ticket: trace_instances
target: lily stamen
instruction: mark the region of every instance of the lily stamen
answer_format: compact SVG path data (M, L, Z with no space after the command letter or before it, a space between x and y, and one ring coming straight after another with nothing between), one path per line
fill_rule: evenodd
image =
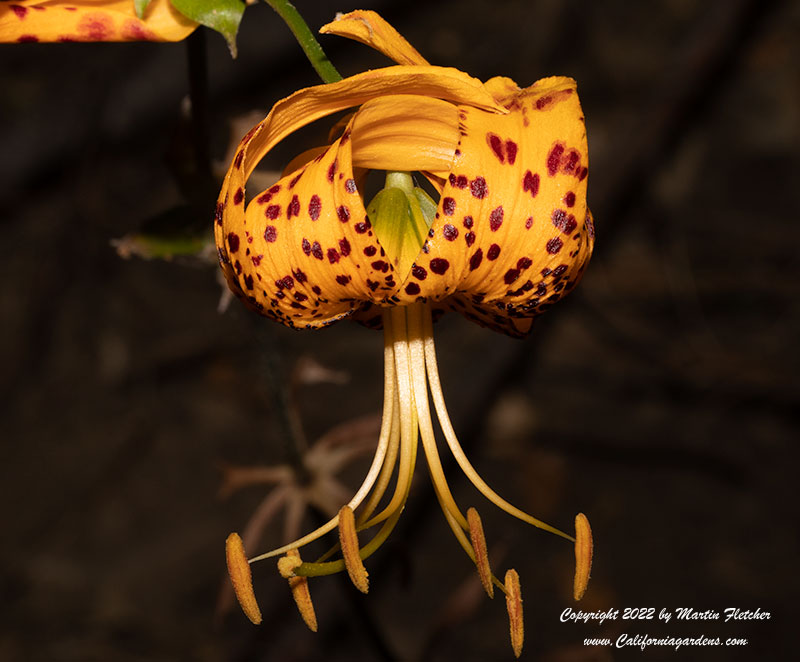
M352 582L363 593L368 593L368 574L359 553L360 549L356 530L354 514L350 506L343 506L339 513L339 538L345 567Z
M488 556L488 552L482 524L480 517L475 508L470 507L467 512L467 519L469 527L470 538L476 558L476 565L478 569L481 582L487 594L490 598L494 598L494 587L492 581L492 574Z

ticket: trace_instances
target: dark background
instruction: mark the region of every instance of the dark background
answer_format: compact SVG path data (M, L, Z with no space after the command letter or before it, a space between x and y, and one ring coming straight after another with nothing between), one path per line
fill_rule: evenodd
M527 341L508 340L452 315L436 326L444 390L456 425L478 471L509 500L565 529L579 510L588 513L597 541L593 578L581 608L760 608L772 613L769 621L560 624L560 611L571 605L572 549L559 540L517 522L483 501L452 466L447 470L460 503L480 507L497 571L514 566L521 574L528 632L523 659L553 661L787 659L796 648L798 399L798 300L800 81L800 6L791 2L664 0L649 3L464 0L457 2L372 2L431 62L459 67L482 79L502 73L525 85L552 73L576 77L586 117L591 156L589 196L598 232L596 254L577 292L549 313ZM182 200L166 155L177 140L181 101L188 92L186 45L26 45L0 46L0 220L3 230L0 347L3 424L0 465L0 660L511 660L503 598L482 599L474 570L449 533L421 466L408 508L389 542L368 562L373 588L366 597L335 576L311 583L321 631L307 632L271 560L254 567L254 580L267 622L256 629L236 610L214 617L224 573L223 541L230 530L241 530L268 490L258 485L219 500L220 464L284 463L290 456L273 391L302 355L349 375L348 383L304 386L299 393L307 435L313 440L338 422L380 410L381 336L349 322L315 333L292 332L256 318L236 303L220 316L215 269L194 262L121 260L109 243ZM235 62L219 36L207 33L210 155L222 164L232 117L253 110L265 112L279 97L318 81L284 27L265 5L247 9ZM747 647L627 650L583 647L583 638L622 634L747 637ZM345 75L387 62L359 45L329 36L322 43ZM313 28L352 7L332 2L297 2ZM280 517L266 534L261 552L281 541ZM354 488L366 464L347 473ZM325 133L305 132L310 145Z

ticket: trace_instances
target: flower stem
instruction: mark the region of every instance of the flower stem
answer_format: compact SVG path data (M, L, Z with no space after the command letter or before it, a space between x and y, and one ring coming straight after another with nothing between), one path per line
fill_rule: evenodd
M290 29L312 65L324 83L330 83L342 80L342 76L338 72L327 57L319 43L302 17L294 6L287 0L264 0L268 5L281 17Z

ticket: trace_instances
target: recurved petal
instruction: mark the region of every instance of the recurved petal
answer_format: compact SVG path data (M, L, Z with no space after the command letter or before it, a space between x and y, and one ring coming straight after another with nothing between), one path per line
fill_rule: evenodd
M334 21L322 27L319 33L326 34L333 34L349 38L365 44L382 53L399 64L412 65L427 65L428 61L387 22L376 12L368 10L356 10L346 14L338 15Z
M294 175L286 176L272 195L280 194L280 204L267 198L268 191L256 198L256 208L245 217L245 181L258 163L277 142L304 125L335 112L386 95L418 93L423 96L443 99L488 109L496 113L505 113L478 81L453 68L396 66L363 73L336 83L304 89L277 103L266 118L245 136L237 149L221 190L216 209L215 236L223 269L233 291L255 308L290 325L321 326L347 315L365 301L378 301L392 294L399 285L369 229L360 197L352 191L352 145L347 132L327 151L321 160L308 163L308 175L289 187ZM316 299L290 302L275 282L291 276L294 269L310 256L313 260L314 284L320 291L315 293L311 281L307 281ZM340 272L338 262L328 257L330 250L347 259L338 243L347 240L353 267ZM269 204L282 208L285 231L271 222ZM249 270L254 257L272 265L268 272ZM315 194L320 200L319 222L311 221L312 199ZM342 205L349 210L349 226L339 222L338 215ZM327 181L327 171L336 162L337 174L333 181ZM303 222L287 223L296 220L295 208L306 215ZM314 233L306 232L304 222L314 222ZM274 230L278 237L270 242Z
M397 288L394 269L377 240L366 214L352 167L350 128L329 149L298 170L284 177L274 186L258 195L248 206L245 214L232 214L226 217L224 242L228 261L222 265L232 289L262 313L292 327L313 328L326 325L350 315L366 301L380 301Z
M113 0L106 2L83 0L68 2L52 0L20 0L20 2L0 3L0 42L63 42L132 41L179 41L188 36L198 24L186 18L173 8L168 0L152 0L142 19L136 18L133 0Z
M364 104L355 115L352 130L353 161L358 166L372 169L402 171L447 171L451 168L459 137L458 126L458 112L455 105L443 100L415 95L391 95L371 100Z
M403 291L413 282L412 292L438 300L448 297L446 304L483 324L513 335L524 335L530 329L530 320L575 287L589 258L593 242L593 226L586 202L588 164L585 128L574 82L567 78L549 78L502 98L510 112L502 117L465 106L459 107L462 135L455 162L442 191L438 214L429 238ZM492 91L512 90L508 79L498 79Z

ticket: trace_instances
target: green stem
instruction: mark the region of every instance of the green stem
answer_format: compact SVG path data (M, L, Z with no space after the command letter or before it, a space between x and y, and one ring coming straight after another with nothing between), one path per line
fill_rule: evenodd
M332 83L342 80L342 76L338 72L327 57L319 43L302 17L294 6L287 0L264 0L268 5L281 17L290 29L312 65L324 83Z

